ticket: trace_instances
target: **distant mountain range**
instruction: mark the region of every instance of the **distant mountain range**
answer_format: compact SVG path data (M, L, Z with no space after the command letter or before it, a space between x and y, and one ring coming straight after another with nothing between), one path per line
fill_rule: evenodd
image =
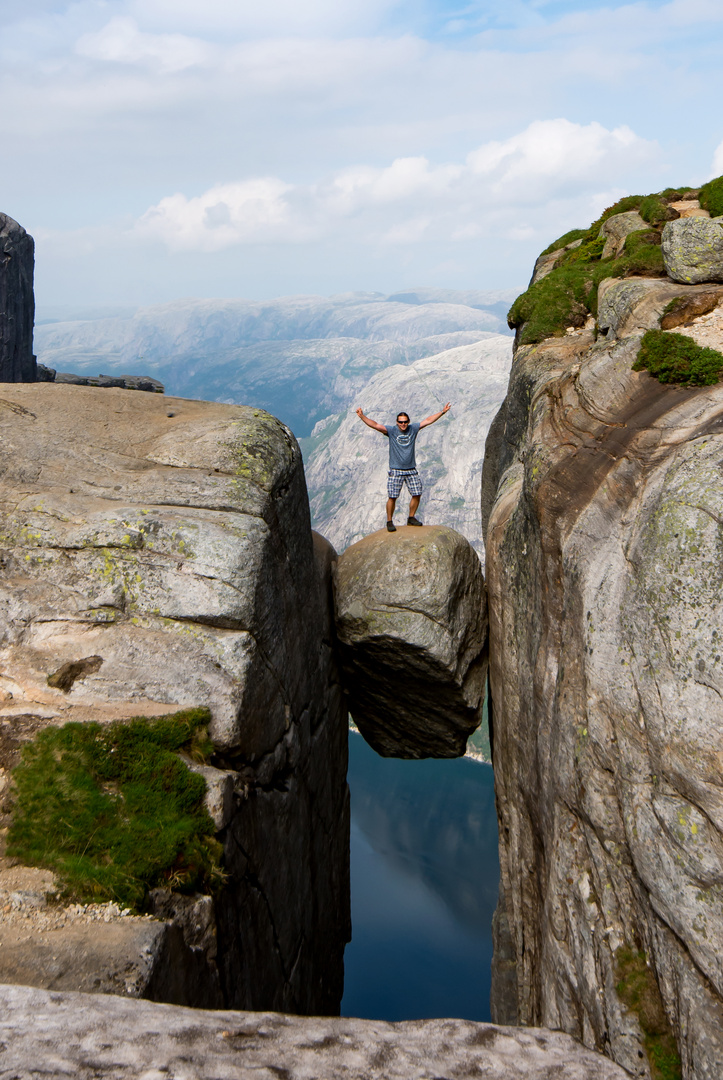
M355 293L327 297L293 296L266 301L189 299L140 309L70 310L39 308L34 345L40 362L55 369L83 374L150 374L164 382L168 394L256 405L283 419L299 438L308 437L317 422L348 407L373 376L392 365L406 365L449 349L486 340L492 335L509 334L504 317L516 291L486 292L420 288L397 294Z
M480 512L481 470L487 431L506 393L512 353L510 337L490 334L484 340L448 350L406 365L393 365L374 375L356 395L352 406L318 423L310 438L302 439L313 524L340 551L365 535L384 526L388 461L387 438L364 425L355 414L354 405L361 405L365 413L384 425L394 423L397 412L405 409L415 421L437 412L448 399L453 403L448 414L418 434L416 460L426 488L418 515L428 524L447 524L466 536L481 555L483 551ZM397 504L396 523L406 524L409 497L405 488Z
M288 425L299 439L305 459L313 523L339 550L384 524L387 440L364 426L353 413L357 404L381 423L392 422L401 408L418 420L438 410L447 399L454 403L449 415L419 435L418 458L427 488L419 514L430 523L446 523L461 532L482 552L479 503L481 467L487 429L506 392L512 340L504 318L516 292L455 291L423 288L393 294L355 293L329 297L295 296L265 301L192 299L137 309L39 310L34 345L40 362L57 370L89 375L148 374L162 380L168 394L250 405L268 410ZM398 522L406 521L406 494L399 502Z

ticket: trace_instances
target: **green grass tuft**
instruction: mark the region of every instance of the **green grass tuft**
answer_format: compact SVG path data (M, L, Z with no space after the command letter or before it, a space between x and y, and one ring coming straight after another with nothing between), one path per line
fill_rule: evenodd
M13 773L14 787L12 821L8 836L8 853L29 865L46 867L56 873L66 896L97 902L113 900L134 910L141 910L149 888L161 885L180 891L213 888L222 878L220 867L221 846L214 838L214 826L204 806L205 780L189 770L177 755L182 748L201 761L213 750L206 729L210 716L204 708L151 719L141 717L108 725L71 723L59 728L47 728L23 748L21 761Z
M681 201L687 197L691 199L699 194L697 190L689 186L674 188L667 188L659 194L661 197L670 201Z
M618 982L616 987L618 996L625 1006L637 1016L644 1036L644 1044L651 1069L652 1080L681 1080L682 1070L677 1045L665 1012L655 976L647 964L645 953L621 946L615 954Z
M653 225L659 225L678 216L677 212L670 207L665 199L658 194L652 194L647 196L642 200L638 209L641 217L647 222Z
M700 189L699 200L701 207L709 211L712 217L723 216L723 176L711 180Z
M607 277L623 278L636 276L666 277L660 242L661 236L658 228L639 230L629 235L618 258L602 260L602 253L605 241L599 234L603 223L612 216L634 210L653 226L659 226L675 214L666 201L673 196L695 191L689 188L680 188L646 196L627 196L605 210L587 230L571 230L542 252L546 254L570 244L574 238L583 241L578 247L561 254L553 270L516 299L508 314L508 326L519 331L517 345L535 344L549 337L562 336L568 327L581 327L589 314L597 315L598 285Z
M584 229L572 229L566 233L557 240L548 246L545 250L541 252L541 257L563 248L578 239L582 239L586 234L588 230Z
M681 383L689 386L712 385L718 382L723 368L723 354L714 349L701 347L686 335L658 330L649 330L643 336L638 357L633 367L635 371L646 369L662 383Z
M584 325L587 315L597 315L597 296L599 283L606 277L661 276L665 273L658 233L651 239L652 230L642 230L628 236L620 258L601 260L604 239L595 236L564 255L556 268L515 300L508 314L508 323L511 328L523 327L517 344L532 344L553 336L562 336L568 327Z

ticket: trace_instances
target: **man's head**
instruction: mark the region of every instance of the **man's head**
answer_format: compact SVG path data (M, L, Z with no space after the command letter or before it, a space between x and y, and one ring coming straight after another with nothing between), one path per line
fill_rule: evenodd
M410 421L408 414L406 412L402 412L398 414L396 419L397 425L400 429L404 431L409 427Z

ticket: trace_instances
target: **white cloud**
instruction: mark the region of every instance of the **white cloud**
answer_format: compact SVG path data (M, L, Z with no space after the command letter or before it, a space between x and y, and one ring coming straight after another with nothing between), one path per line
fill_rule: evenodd
M144 213L135 227L139 235L160 240L175 250L217 251L230 246L249 243L293 243L321 239L333 233L337 241L342 235L362 243L409 245L428 240L461 241L490 233L524 241L535 234L534 219L545 219L545 208L571 191L596 201L610 197L600 193L601 182L613 182L623 164L651 162L656 156L658 147L625 127L610 130L595 122L585 125L557 119L537 122L507 140L486 143L469 154L464 162L432 165L426 157L397 158L387 167L360 166L339 171L327 179L310 185L294 185L272 177L214 186L200 196L188 198L182 193L167 197ZM521 206L530 220L520 220Z
M75 51L80 56L103 62L137 65L151 65L164 73L175 73L209 61L214 51L206 42L176 33L168 34L151 34L141 32L133 19L119 17L113 19L98 32L84 34L77 41Z
M219 32L266 36L281 36L318 33L331 34L368 30L376 26L386 13L398 5L398 0L306 0L266 0L262 4L255 0L181 0L130 0L129 8L139 19L160 25L174 24L194 33L204 34Z
M304 228L292 220L289 205L285 197L292 187L275 178L260 178L242 182L216 185L198 197L188 198L181 193L166 197L143 214L135 227L139 235L161 240L174 250L217 251L235 244L284 240L303 239Z

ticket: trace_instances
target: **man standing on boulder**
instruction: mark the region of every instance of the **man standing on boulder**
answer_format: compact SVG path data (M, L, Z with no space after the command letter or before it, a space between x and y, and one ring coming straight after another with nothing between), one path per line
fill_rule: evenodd
M416 468L415 445L417 434L421 429L434 423L451 409L448 401L441 411L426 418L420 422L411 423L407 412L400 412L397 416L395 425L384 426L366 417L361 408L357 408L356 413L367 426L381 433L389 438L389 470L387 484L387 530L391 532L396 531L393 520L396 501L405 482L411 496L407 524L413 526L420 526L424 524L415 517L423 489L423 485Z

